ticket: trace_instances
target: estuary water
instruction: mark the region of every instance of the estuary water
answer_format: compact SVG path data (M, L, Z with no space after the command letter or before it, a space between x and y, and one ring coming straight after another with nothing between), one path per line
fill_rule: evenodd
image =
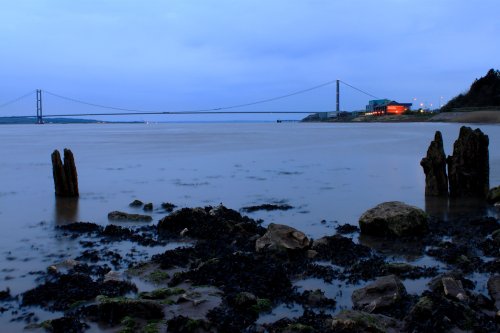
M160 207L161 202L169 202L181 207L190 207L223 204L238 211L241 207L269 203L285 203L294 207L288 211L258 212L247 214L252 218L264 220L264 225L274 222L290 225L315 238L333 234L337 225L347 223L356 225L360 215L366 210L384 201L398 200L426 209L424 193L424 175L420 163L436 130L442 131L447 155L451 153L461 125L441 123L337 124L282 123L165 123L155 124L10 125L0 127L0 290L10 287L13 296L34 284L35 276L28 273L40 270L77 252L77 245L64 242L54 236L54 226L75 221L88 221L106 225L108 212L116 210L137 213L144 213L128 206L135 199L153 203L153 224L166 214ZM76 201L55 200L50 155L54 149L70 148L74 154L79 176L80 199ZM490 183L492 187L500 184L500 125L479 125L490 138ZM427 203L427 210L435 209ZM163 252L164 248L152 251Z

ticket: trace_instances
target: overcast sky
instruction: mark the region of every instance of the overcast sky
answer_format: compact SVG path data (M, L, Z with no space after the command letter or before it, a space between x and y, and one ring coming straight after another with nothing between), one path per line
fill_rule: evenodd
M436 106L468 88L474 79L484 75L491 68L500 68L500 1L496 0L240 0L135 0L4 0L0 9L0 104L37 88L61 95L94 103L126 108L149 110L186 110L214 108L271 98L339 79L379 97L405 102L424 102ZM335 85L330 85L310 92L277 101L234 110L298 110L325 111L335 109ZM44 113L99 112L106 110L79 105L44 94ZM341 109L346 110L362 110L370 98L342 84L341 89ZM34 114L33 100L29 99L0 109L1 114Z

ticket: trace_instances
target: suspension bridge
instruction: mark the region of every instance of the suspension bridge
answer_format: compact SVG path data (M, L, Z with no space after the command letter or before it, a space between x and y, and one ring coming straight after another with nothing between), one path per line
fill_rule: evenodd
M17 103L34 97L36 101L36 113L32 115L5 115L1 112L0 117L5 118L33 118L37 124L43 124L45 118L85 117L90 116L121 116L144 115L199 115L244 114L312 114L325 111L239 111L235 109L267 103L306 93L315 90L331 85L336 84L336 110L337 116L340 111L340 83L372 98L379 99L379 98L367 92L345 82L341 80L332 80L327 82L311 87L283 95L273 97L239 104L211 108L188 110L172 110L168 111L156 110L145 110L104 105L78 99L66 96L45 90L37 89L0 104L0 110L7 110ZM58 99L82 105L88 108L106 110L101 112L57 113L44 113L43 104L43 97L45 94Z

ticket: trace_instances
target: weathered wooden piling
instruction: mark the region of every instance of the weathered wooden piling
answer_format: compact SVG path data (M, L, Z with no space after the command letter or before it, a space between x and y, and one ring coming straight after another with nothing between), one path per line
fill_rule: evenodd
M427 151L427 155L422 159L420 163L423 168L426 177L425 196L441 196L443 197L448 195L448 179L446 171L446 157L443 146L443 139L440 131L436 131L434 140L431 143Z
M486 198L489 190L489 150L488 152L489 138L480 129L472 130L470 127L462 126L458 138L454 144L453 155L447 157L450 196L455 197L477 197Z
M70 149L64 149L64 165L61 160L61 156L58 150L54 151L51 156L52 160L53 174L55 190L55 195L61 197L77 197L79 196L77 172L73 154Z

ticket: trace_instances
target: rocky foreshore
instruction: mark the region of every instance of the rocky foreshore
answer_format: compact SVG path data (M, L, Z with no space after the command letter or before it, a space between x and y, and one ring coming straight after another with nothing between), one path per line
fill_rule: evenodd
M10 289L0 290L0 313L9 313L13 321L24 322L27 329L54 332L81 332L98 329L120 332L252 333L370 332L498 332L500 328L500 222L487 214L448 215L445 208L424 210L398 201L381 203L361 214L357 226L337 223L335 233L313 240L302 231L283 224L255 220L240 213L295 209L286 203L242 207L239 212L222 205L181 209L167 201L159 205L135 200L128 207L133 212L113 211L108 214L109 225L103 226L88 221L56 226L55 237L63 244L78 244L78 255L70 258L63 255L56 261L50 253L45 258L50 263L45 270L29 273L36 276L36 287L13 295ZM440 131L436 133L421 164L426 176L426 204L442 203L449 208L463 200L477 199L475 208L499 209L500 189L489 187L489 140L481 131L462 127L451 156L446 157ZM72 159L67 173L57 157L54 170L55 189L58 196L77 196L76 168ZM166 215L156 223L151 223L153 211ZM135 214L140 208L145 214Z
M82 222L57 227L58 238L78 240L82 246L81 256L50 265L45 272L39 272L38 286L19 295L11 295L8 289L2 292L3 310L18 314L14 320L24 320L29 328L58 332L85 332L92 322L119 332L424 332L472 331L477 332L495 332L499 330L500 302L500 221L490 217L466 217L443 220L428 215L417 208L396 202L381 204L366 212L360 219L360 229L349 225L338 225L337 233L317 239L310 239L302 232L285 225L271 224L265 228L261 223L223 206L178 209L168 214L156 224L130 228L115 225L101 226L92 223ZM341 283L353 286L352 305L340 304L321 289L299 290L294 283L309 278L321 280L332 288ZM138 256L134 251L123 253L109 250L101 245L115 242L129 242L146 246L165 247L174 242L186 244L147 258ZM418 266L395 260L382 248L407 248L409 243L419 255L432 257L440 265ZM270 322L259 320L278 306L296 305L304 310ZM60 318L39 322L32 306L60 314ZM426 288L418 294L408 292L404 286L421 279L429 280ZM383 246L371 248L356 240L359 235L374 238ZM477 275L488 279L486 290L477 290Z

